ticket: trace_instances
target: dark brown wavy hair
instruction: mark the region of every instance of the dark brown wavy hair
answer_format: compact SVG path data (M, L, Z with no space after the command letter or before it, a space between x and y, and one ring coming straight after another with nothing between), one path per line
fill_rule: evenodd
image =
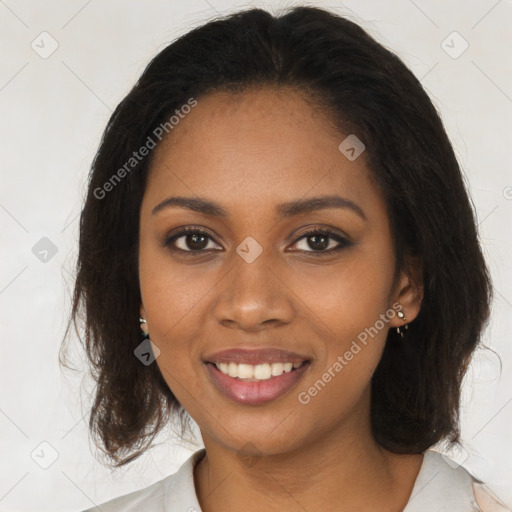
M403 339L390 329L383 356L372 378L371 420L374 437L384 448L397 453L420 453L441 440L452 442L459 440L459 406L461 382L488 317L492 286L479 244L474 214L457 160L440 118L419 81L395 54L384 48L355 23L319 8L297 7L275 16L260 9L246 10L209 22L186 33L154 57L127 96L121 101L110 118L90 172L87 197L80 218L80 242L72 309L59 360L63 363L62 352L71 325L84 327L80 338L89 359L96 386L89 427L97 444L116 468L126 464L149 448L158 432L175 416L185 422L187 415L163 379L157 364L143 365L133 354L142 340L139 324L138 236L140 207L153 151L144 158L104 196L98 192L150 137L156 128L194 97L199 103L206 94L219 90L241 92L254 85L271 87L288 86L305 92L337 125L342 133L354 133L366 146L365 156L387 203L398 268L403 268L409 255L420 258L424 294L421 309Z

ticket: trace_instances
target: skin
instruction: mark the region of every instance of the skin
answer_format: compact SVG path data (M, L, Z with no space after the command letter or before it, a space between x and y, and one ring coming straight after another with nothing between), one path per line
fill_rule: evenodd
M337 148L345 137L301 92L284 89L256 88L240 94L217 92L204 96L156 150L141 208L139 268L143 315L152 340L162 352L156 361L171 390L200 427L207 454L196 466L193 479L203 512L280 510L295 511L400 510L406 505L422 462L422 455L395 455L375 443L370 426L370 380L382 354L388 330L405 324L395 315L306 406L298 402L297 395L314 384L362 332L399 301L408 323L416 317L421 303L421 286L414 278L415 270L395 275L395 256L384 198L372 179L363 154L351 162ZM257 406L241 405L225 397L212 384L202 358L207 354L234 347L249 348L277 347L307 355L313 361L296 388L272 402ZM276 213L277 203L325 195L337 195L352 201L365 213L363 218L349 208L328 208L283 218ZM186 255L165 246L165 237L185 226L201 227L211 236L201 254ZM201 197L220 203L230 214L223 219L173 206L152 214L153 208L169 196ZM330 228L353 243L321 257L314 240L302 236L310 228ZM256 260L248 264L235 250L250 235L264 250ZM190 252L197 246L185 235L173 244ZM325 251L340 245L332 237Z

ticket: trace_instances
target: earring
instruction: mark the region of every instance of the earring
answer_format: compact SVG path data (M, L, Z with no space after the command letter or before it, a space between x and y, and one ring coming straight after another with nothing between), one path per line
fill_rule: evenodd
M147 322L145 318L139 317L140 327L142 334L146 337L150 336L149 335L148 327L147 326Z
M396 332L401 336L402 339L404 336L404 331L408 329L408 325L406 324L405 324L402 329L399 327L396 328ZM405 322L406 322L406 319L404 314L402 311L398 311L397 314L398 317Z

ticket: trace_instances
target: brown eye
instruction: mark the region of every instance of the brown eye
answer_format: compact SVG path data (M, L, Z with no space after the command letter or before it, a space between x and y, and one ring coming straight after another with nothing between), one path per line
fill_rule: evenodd
M353 243L348 240L337 233L329 230L317 230L319 229L307 232L300 237L295 244L297 244L304 241L306 246L298 249L305 252L316 253L319 255L330 254L334 252L350 246Z
M211 242L214 242L210 235L206 232L195 228L186 228L175 234L174 234L166 239L164 245L172 250L191 253L205 252L211 250L217 250L207 245Z

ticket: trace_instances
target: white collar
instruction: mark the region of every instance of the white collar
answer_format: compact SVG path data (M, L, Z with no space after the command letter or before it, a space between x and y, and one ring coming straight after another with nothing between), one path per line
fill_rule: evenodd
M424 454L424 458L408 502L403 512L435 512L439 511L462 512L478 511L480 510L475 500L472 486L473 478L463 467L434 450L427 450Z
M410 498L403 512L435 512L439 511L462 512L478 511L479 507L475 501L472 484L475 479L463 468L434 450L426 450L421 467L416 479ZM204 456L205 450L204 448L193 453L173 476L165 481L165 511L180 512L201 512L194 484L194 466Z

